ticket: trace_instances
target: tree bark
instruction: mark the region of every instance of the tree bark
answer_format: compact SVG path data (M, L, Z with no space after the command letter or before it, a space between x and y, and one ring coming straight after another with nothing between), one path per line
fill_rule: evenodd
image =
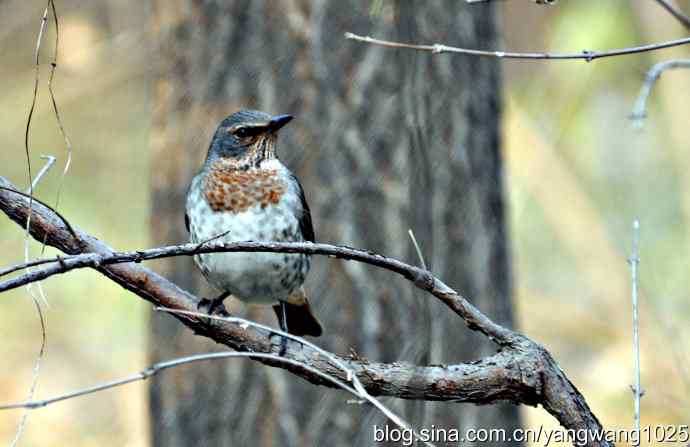
M280 135L278 154L300 176L310 204L318 240L367 248L410 262L420 262L406 231L413 229L429 269L468 296L496 322L512 327L511 290L500 158L500 67L498 61L464 56L439 56L367 46L344 40L344 31L414 42L447 42L470 48L500 48L495 6L435 0L422 3L366 1L225 1L155 0L152 20L156 68L152 149L152 238L155 245L187 240L183 222L183 199L189 180L200 164L215 126L225 115L247 106L273 113L291 113L298 117ZM241 362L181 368L157 377L150 388L153 445L372 445L373 425L384 426L384 418L366 407L346 404L343 392L323 390L295 380L281 371ZM446 363L478 358L495 349L487 340L471 334L440 305L418 298L411 285L357 263L338 262L316 258L306 287L327 334L318 342L330 350L346 352L350 349L373 361L407 361L417 363ZM445 403L387 402L417 426L512 429L520 424L517 408L509 406L478 407ZM152 362L215 347L199 341L176 322L154 315L151 322L150 350ZM204 283L187 258L170 258L158 264L163 273L180 286L197 291ZM271 310L236 307L232 312L267 319Z

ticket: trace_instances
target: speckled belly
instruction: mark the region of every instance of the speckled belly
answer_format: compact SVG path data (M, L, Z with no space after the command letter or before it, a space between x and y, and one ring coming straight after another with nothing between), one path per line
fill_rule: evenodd
M264 253L255 252L251 253L236 252L203 254L195 256L195 261L210 283L223 291L227 291L241 300L251 302L268 303L287 298L289 294L302 285L310 267L309 256L300 254ZM191 241L197 243L211 238L229 230L222 240L227 242L246 241L302 241L297 220L283 201L262 207L259 203L239 213L213 211L200 196L198 200L188 201L187 212L190 222Z

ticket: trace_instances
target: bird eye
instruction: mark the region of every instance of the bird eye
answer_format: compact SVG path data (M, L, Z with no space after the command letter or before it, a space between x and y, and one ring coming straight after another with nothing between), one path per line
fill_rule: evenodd
M244 138L249 136L250 134L249 129L248 129L245 127L239 127L233 132L235 136L236 136L239 138Z

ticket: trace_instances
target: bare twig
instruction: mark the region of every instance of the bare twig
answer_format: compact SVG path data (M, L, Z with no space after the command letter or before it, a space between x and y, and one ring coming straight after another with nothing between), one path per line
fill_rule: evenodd
M634 420L636 433L640 433L641 428L640 409L640 402L642 394L641 387L639 331L638 304L638 280L639 256L639 242L640 224L638 220L633 221L632 252L629 261L631 268L631 292L633 319L633 346L635 375L634 398ZM639 438L637 444L639 447Z
M686 59L687 60L671 60L659 63L655 65L648 71L646 75L635 104L633 111L630 116L630 119L633 120L637 127L642 127L647 114L647 102L654 85L664 71L671 69L685 68L684 69L690 68L690 60Z
M534 3L542 5L551 5L555 4L558 0L533 0ZM466 3L470 4L483 3L487 3L493 0L466 0Z
M79 268L97 268L102 266L179 256L189 256L205 253L228 252L265 252L298 253L321 255L362 262L392 271L411 281L419 288L432 294L465 320L470 328L480 331L500 345L508 345L513 336L513 332L493 322L464 298L426 270L374 253L349 247L307 242L237 242L227 243L222 241L202 244L192 243L126 252L86 253L43 260L50 266L0 282L0 292L9 290ZM12 270L20 269L24 266L12 266ZM36 265L38 261L31 261L31 265Z
M28 182L30 190L30 195L32 195L31 190L31 186L33 182L32 177L30 154L30 145L29 140L31 123L36 104L38 93L40 77L40 52L44 33L47 23L48 13L52 0L48 0L48 3L43 13L37 38L34 56L34 84L32 101L30 106L25 129L25 137L24 146L27 164L28 178Z
M352 376L354 373L335 355L325 350L303 338L275 328L271 327L249 320L237 317L212 315L205 313L167 308L160 306L156 306L153 310L174 314L195 316L233 323L245 328L252 327L298 342L298 343L311 348L328 358L332 363L346 373L346 380L349 382L353 380Z
M59 20L55 3L51 0L50 4L52 8L55 30L54 52L49 76L48 87L50 97L54 113L59 129L64 141L67 152L67 156L58 187L56 192L55 209L59 208L60 199L65 179L71 165L73 149L72 144L68 136L63 123L53 88L53 83L58 61L58 55L60 40L60 35Z
M29 194L35 189L43 177L52 167L56 160L55 156L47 155L41 155L41 159L46 160L46 163L33 180L31 185L26 193Z
M124 378L67 393L43 400L0 405L0 410L9 410L22 408L33 409L44 407L50 404L124 385L134 382L148 379L163 370L186 364L208 360L243 357L267 359L277 362L287 363L304 369L359 397L358 392L338 379L328 375L301 362L274 354L242 352L217 352L184 357L157 363L137 373Z
M32 371L32 377L29 392L27 397L29 401L33 399L37 388L39 375L43 358L44 358L47 338L45 319L40 303L37 299L32 296L32 301L36 309L38 315L41 328L41 340L39 350ZM13 447L17 445L23 433L28 417L28 408L22 415L20 422L15 432L15 435L9 447Z
M542 52L536 53L510 52L491 50L481 50L461 48L440 44L424 45L403 43L378 39L346 32L345 39L392 48L417 50L429 52L435 54L447 53L464 54L478 56L492 57L501 59L554 60L565 60L580 59L589 62L601 58L634 54L689 44L690 37L648 45L604 51L592 51L586 50L576 53L546 53Z
M437 340L438 332L437 327L431 322L433 321L431 304L428 300L423 303L424 308L424 312L421 318L421 326L418 332L421 337L425 340L428 353L423 357L428 361L433 361L437 356L434 347L434 340ZM409 227L408 233L414 247L421 266L424 270L429 270L424 257L422 249L415 236L413 230ZM425 406L422 411L420 424L425 425L432 412L429 406Z
M349 392L359 399L363 398L375 405L388 417L401 428L411 430L420 439L424 439L404 421L367 393L358 380L356 382L357 389L351 387L337 378L327 374L304 363L274 354L242 352L217 352L183 357L164 362L157 363L137 373L124 378L85 388L80 389L43 400L0 405L0 410L25 409L30 410L44 407L54 403L91 394L135 382L146 380L164 370L187 364L210 360L233 358L240 358L269 359L276 362L285 363L299 367L326 380L331 382L338 387ZM210 316L201 314L206 317L226 319L222 317ZM431 443L423 441L425 445L433 447ZM254 324L246 319L246 323ZM302 339L297 340L301 342L307 342Z
M226 251L277 251L325 254L369 263L399 274L439 299L462 317L470 328L489 335L502 344L502 349L490 356L473 362L448 365L419 366L402 363L384 363L337 356L357 377L366 391L373 396L393 396L404 399L467 402L486 404L505 401L529 405L541 405L568 430L583 430L590 433L601 433L602 427L582 396L545 348L524 336L494 323L457 293L424 270L384 257L359 250L317 244L289 245L245 243L239 245L226 244L222 249ZM200 300L154 272L136 263L144 259L142 252L130 252L131 262L123 264L91 264L93 268L130 291L155 305L195 313ZM271 332L201 317L173 314L175 318L198 334L241 352L252 353L276 353L280 348L268 339ZM109 256L115 250L88 234L76 230L77 239L72 236L64 222L50 210L38 203L34 203L31 236L72 255ZM347 374L333 364L330 358L307 346L288 340L283 357L300 362L342 381L347 381ZM0 209L14 221L23 224L29 211L29 200L13 192L14 186L0 176ZM299 366L267 358L249 357L266 365L285 369L316 385L335 387L332 382ZM587 446L611 446L609 440L589 437ZM210 246L196 247L196 251L221 249L217 242ZM58 265L68 263L66 256L63 262L54 261ZM175 247L191 251L195 247Z
M347 381L353 383L354 389L348 387L344 389L351 392L358 398L370 403L376 407L394 423L403 429L411 431L418 440L429 446L434 446L428 442L406 421L394 413L368 393L361 383L356 374L343 362L336 356L301 337L248 320L242 318L210 315L197 312L182 311L161 307L156 307L155 310L177 314L197 316L207 318L238 324L243 327L252 327L265 330L290 340L293 340L303 345L311 348L328 358L346 374Z
M33 115L36 105L39 87L40 73L40 52L42 44L44 32L46 28L49 8L53 0L49 0L42 16L41 23L36 42L34 71L35 69L33 93L32 99L26 123L24 145L27 166L29 206L32 210L33 200L33 189L40 179L40 175L36 182L33 181L32 176L30 149L30 129ZM39 296L38 298L33 292L31 286L27 286L27 290L37 310L42 329L41 343L38 356L32 374L32 380L29 393L29 399L33 398L36 387L42 359L45 351L46 339L45 320L40 307L39 297L43 300L46 301L43 291L39 284ZM24 252L24 258L25 262L29 262L29 230L31 223L31 213L29 212L26 217L25 229ZM24 412L10 447L16 446L23 432L28 416L28 412Z
M656 2L668 12L683 25L686 29L690 30L690 18L679 9L673 5L667 0L656 0Z
M28 395L28 400L32 400L37 388L41 366L45 353L47 337L45 318L39 299L46 303L47 301L43 289L38 282L38 296L34 295L33 291L28 284L27 289L36 310L40 324L41 336L39 350L32 371L31 383ZM52 167L56 159L52 156L42 155L41 158L47 160L46 163L33 180L27 192L30 198L32 191L36 188L43 177ZM10 445L12 447L16 446L22 436L28 417L28 411L25 411L16 430L15 435ZM25 261L28 261L29 257L28 249L29 243L29 235L27 226L24 248Z
M49 259L41 258L32 260L28 262L25 262L4 268L0 270L0 277L13 273L17 271L26 269L34 266L43 265L53 262L58 262L61 258L59 255L58 257Z
M412 229L408 229L408 233L418 256L419 261L421 266L424 270L428 270L427 267L423 254Z

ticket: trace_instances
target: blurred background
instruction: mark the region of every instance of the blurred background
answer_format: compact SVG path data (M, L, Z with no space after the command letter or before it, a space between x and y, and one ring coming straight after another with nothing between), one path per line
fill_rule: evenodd
M647 69L659 61L690 56L689 47L587 62L579 61L503 61L504 85L503 150L518 329L549 348L606 428L632 427L633 368L629 265L632 220L641 219L641 281L642 409L642 425L687 424L690 412L689 311L687 263L690 255L690 180L686 179L690 136L686 117L690 86L688 71L666 72L653 90L644 129L636 129L628 118ZM149 148L151 120L151 50L147 42L148 2L64 0L57 2L61 22L60 64L54 86L64 123L74 146L74 159L61 193L60 210L73 224L123 250L149 247ZM48 342L38 384L38 397L46 397L133 373L146 367L147 305L93 271L81 270L45 282ZM518 51L575 51L626 47L683 37L688 33L652 0L563 1L551 8L513 0L501 3L504 49ZM31 413L21 445L148 445L146 384L137 383L95 395L58 403ZM23 188L27 183L23 137L34 81L33 52L45 2L1 0L0 5L0 112L0 174ZM27 292L23 289L3 294L0 316L0 402L25 400L40 344L40 324ZM41 87L31 133L34 173L40 165L39 154L57 155L59 162L38 188L37 195L52 204L65 160L64 145L53 117L46 86L53 31L44 42ZM22 261L23 237L17 225L0 218L0 266ZM10 444L22 412L0 412L0 442ZM523 409L528 428L556 423L543 409ZM675 2L689 12L690 1ZM33 246L31 255L38 256L41 248Z

